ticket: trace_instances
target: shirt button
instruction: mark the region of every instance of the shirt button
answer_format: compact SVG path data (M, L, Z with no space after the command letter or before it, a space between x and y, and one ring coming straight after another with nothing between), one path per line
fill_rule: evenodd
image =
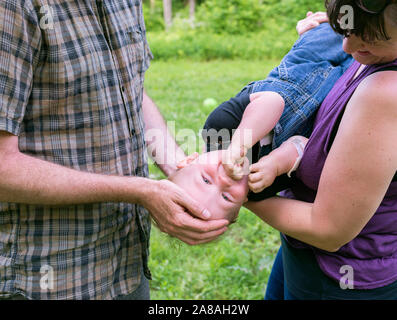
M274 130L274 131L276 134L280 134L283 130L280 124L277 124Z

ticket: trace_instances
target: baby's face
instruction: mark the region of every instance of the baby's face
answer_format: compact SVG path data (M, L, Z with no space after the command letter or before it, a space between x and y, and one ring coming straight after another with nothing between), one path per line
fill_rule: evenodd
M248 187L247 183L248 179L245 175L242 180L236 181L227 176L222 165L222 151L213 151L197 156L187 163L172 176L171 175L170 180L186 191L192 198L205 205L212 215L211 219L226 219L230 221L235 220L242 205L247 199Z

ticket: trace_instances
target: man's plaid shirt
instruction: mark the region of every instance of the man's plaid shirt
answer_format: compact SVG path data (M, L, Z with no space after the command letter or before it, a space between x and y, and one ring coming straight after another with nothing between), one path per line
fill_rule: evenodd
M141 0L0 0L0 129L19 136L19 148L21 152L40 159L85 172L125 176L148 176L147 157L145 150L142 104L144 73L148 67L151 55L146 39ZM151 277L147 265L150 222L148 212L143 208L129 203L100 203L59 207L0 203L0 296L21 293L31 299L109 299L132 292L139 285L143 265L146 276Z

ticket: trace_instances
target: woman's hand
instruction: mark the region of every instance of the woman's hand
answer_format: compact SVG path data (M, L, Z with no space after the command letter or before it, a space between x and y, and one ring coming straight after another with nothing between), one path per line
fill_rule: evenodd
M300 36L306 32L316 27L322 23L330 21L329 20L327 14L324 12L318 12L314 13L310 11L307 14L306 18L301 20L297 23L296 29L299 35Z
M151 216L158 227L161 231L173 236L190 245L195 245L210 242L214 240L225 232L229 223L227 220L211 220L208 212L205 207L193 199L182 189L170 181L166 180L153 181L150 186L150 190L140 203L150 212Z

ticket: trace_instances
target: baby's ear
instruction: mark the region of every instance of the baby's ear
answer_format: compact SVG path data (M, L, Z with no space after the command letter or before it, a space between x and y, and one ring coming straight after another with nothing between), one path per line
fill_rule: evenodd
M180 169L184 168L185 167L195 160L199 157L199 153L196 152L191 155L188 156L182 160L177 164L177 168Z

